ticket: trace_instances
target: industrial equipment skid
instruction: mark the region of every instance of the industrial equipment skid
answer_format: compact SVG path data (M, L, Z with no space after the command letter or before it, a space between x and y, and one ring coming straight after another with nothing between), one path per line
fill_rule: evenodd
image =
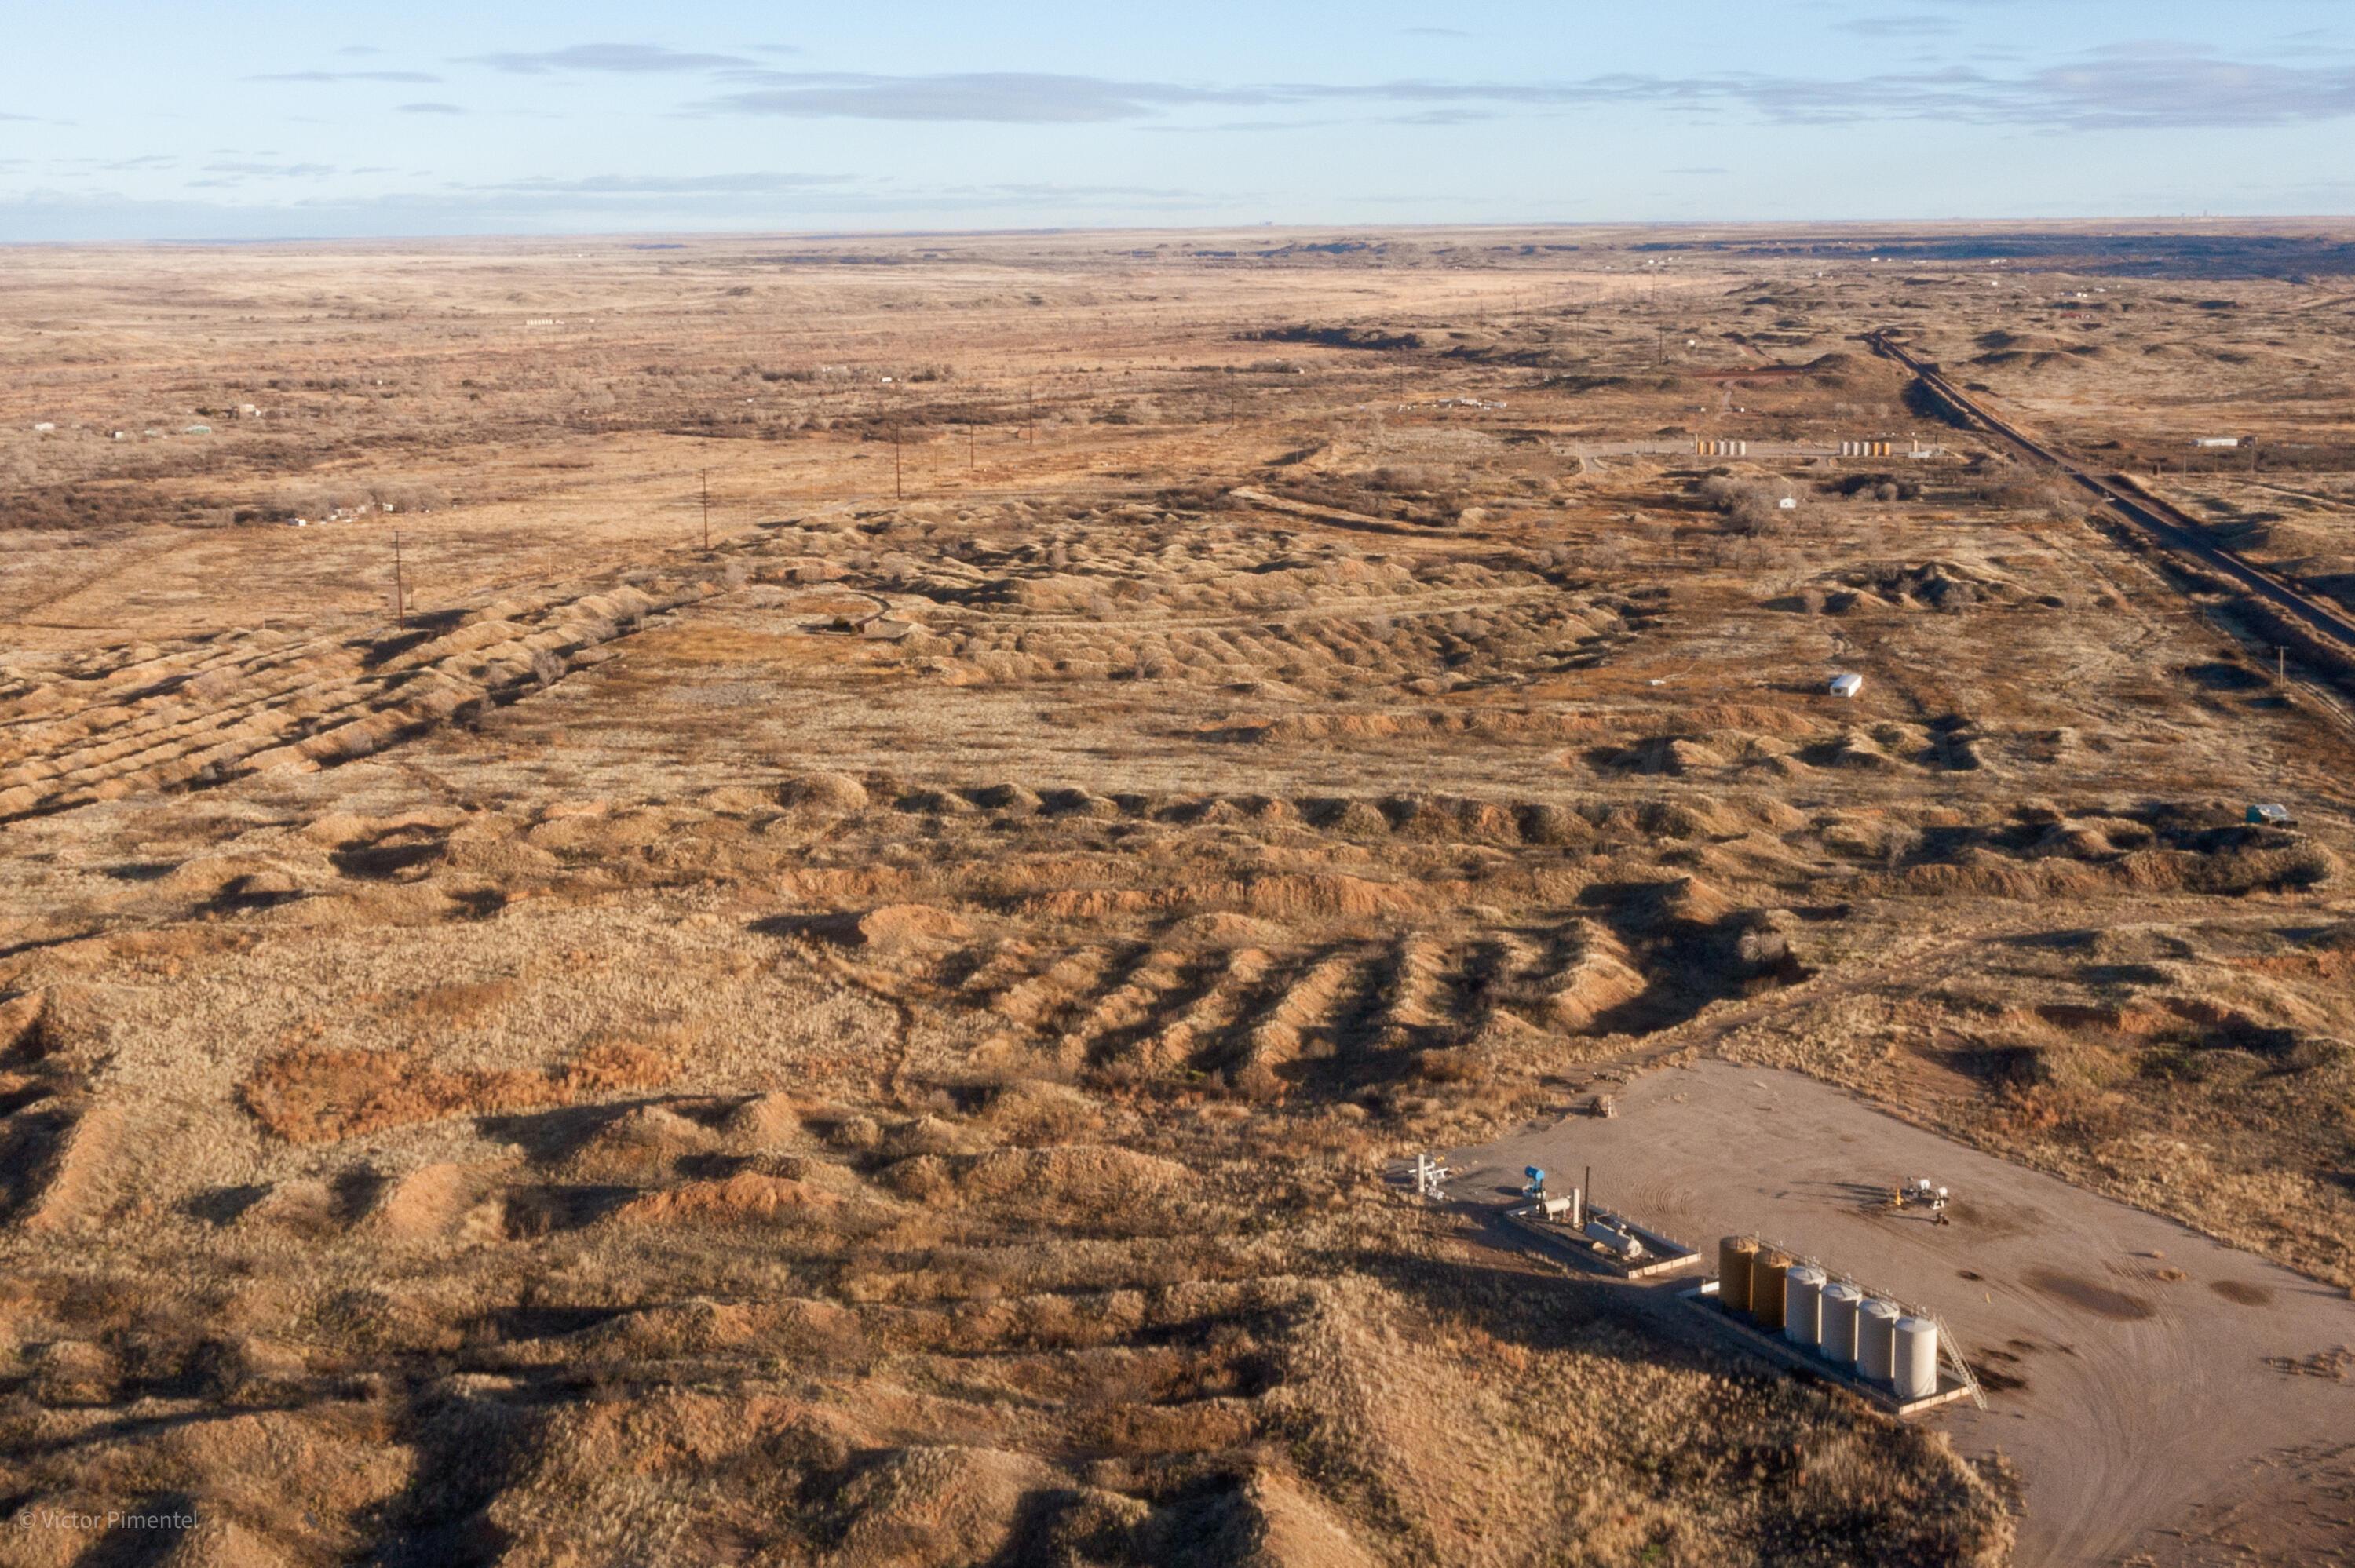
M1718 1301L1719 1281L1711 1279L1678 1291L1678 1298L1693 1308L1721 1330L1764 1354L1817 1373L1903 1417L1972 1397L1971 1387L1941 1364L1936 1392L1917 1399L1901 1400L1893 1390L1790 1342L1778 1333L1768 1332L1743 1322Z
M1533 1208L1506 1210L1505 1218L1518 1229L1546 1244L1582 1266L1622 1279L1645 1279L1672 1273L1700 1261L1700 1251L1620 1218L1620 1222L1646 1247L1647 1256L1631 1263L1577 1233L1536 1216Z

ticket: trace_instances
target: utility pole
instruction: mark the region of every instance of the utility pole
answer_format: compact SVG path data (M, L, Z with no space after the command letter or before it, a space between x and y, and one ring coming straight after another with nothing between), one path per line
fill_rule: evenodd
M975 426L969 421L967 425L968 440L968 465L969 471L978 465L975 454Z
M400 535L397 529L392 535L395 558L395 602L397 627L405 630L405 616L406 599Z
M1026 438L1028 443L1035 447L1036 440L1035 409L1035 386L1026 388L1026 424L1027 431Z
M902 499L900 427L895 421L892 437L894 460L895 500Z
M706 468L701 471L702 545L705 551L709 551L710 547L709 520L710 516L708 476L709 471Z

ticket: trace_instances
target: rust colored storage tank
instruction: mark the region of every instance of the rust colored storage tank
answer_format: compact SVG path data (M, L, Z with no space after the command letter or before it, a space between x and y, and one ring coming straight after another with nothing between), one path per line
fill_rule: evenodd
M1752 1257L1751 1284L1751 1311L1754 1323L1763 1330L1779 1330L1784 1325L1785 1276L1794 1262L1786 1254L1769 1248L1763 1248Z
M1721 1240L1719 1251L1720 1305L1730 1310L1747 1312L1751 1305L1751 1273L1753 1257L1758 1249L1755 1240L1748 1237L1728 1236Z

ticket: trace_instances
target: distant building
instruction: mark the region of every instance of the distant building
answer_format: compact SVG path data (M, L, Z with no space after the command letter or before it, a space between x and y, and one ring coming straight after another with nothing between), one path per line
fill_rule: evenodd
M2196 438L2192 444L2196 447L2205 449L2235 449L2242 445L2242 438L2231 436Z
M33 425L32 429L35 433L47 433L53 432L56 429L54 422L39 422Z
M212 433L212 429L210 426L203 424L193 424L184 428L182 433L187 435L208 435Z
M1852 698L1859 693L1863 683L1862 675L1851 673L1843 673L1833 675L1828 688L1830 694L1845 699Z

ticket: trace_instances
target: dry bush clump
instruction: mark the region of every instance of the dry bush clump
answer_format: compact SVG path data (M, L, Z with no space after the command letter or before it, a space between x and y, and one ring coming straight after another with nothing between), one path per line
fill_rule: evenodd
M677 1052L647 1043L618 1039L593 1044L574 1061L550 1072L446 1070L394 1051L298 1051L266 1059L241 1090L246 1107L271 1131L295 1143L337 1140L412 1122L439 1119L454 1114L510 1112L611 1095L618 1090L657 1087L677 1075Z

